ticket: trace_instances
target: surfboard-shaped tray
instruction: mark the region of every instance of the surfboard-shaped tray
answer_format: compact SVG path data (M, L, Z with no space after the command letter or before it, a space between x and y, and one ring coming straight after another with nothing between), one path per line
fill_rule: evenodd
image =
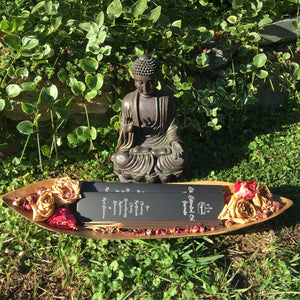
M55 179L48 179L24 187L8 193L1 197L3 202L12 209L30 221L41 227L51 231L87 238L115 240L136 239L152 239L169 238L192 237L214 235L224 234L254 225L266 221L279 215L289 208L293 204L292 200L273 194L273 200L281 203L281 208L265 219L252 221L245 224L234 224L229 227L225 227L222 222L216 218L212 220L206 217L204 220L198 218L194 221L187 220L149 221L144 221L141 216L138 220L130 221L124 219L120 221L112 220L113 221L79 223L79 230L68 230L58 229L50 226L45 222L35 222L32 218L32 211L28 211L13 205L13 196L24 196L35 191L40 187L50 188L53 184ZM195 182L188 182L176 183L177 186L183 184L188 188L190 186L209 186L219 186L224 193L231 193L234 185L233 183L218 181L197 181ZM207 229L203 232L177 232L173 230L165 234L166 228L191 228L196 225L203 226ZM132 232L138 229L152 230L155 229L163 229L163 234L139 234ZM119 228L121 232L115 231L102 233L91 229L96 223L102 228ZM224 206L224 201L222 198L220 206L218 203L218 211L213 215L219 214ZM185 203L185 214L189 215L190 204L188 200ZM154 200L159 201L160 192L151 194ZM78 207L75 204L70 207L75 213ZM168 192L168 197L172 198L176 195ZM81 182L81 184L88 186L89 182ZM85 201L85 196L78 202ZM164 206L162 210L166 209ZM198 209L199 212L199 204Z

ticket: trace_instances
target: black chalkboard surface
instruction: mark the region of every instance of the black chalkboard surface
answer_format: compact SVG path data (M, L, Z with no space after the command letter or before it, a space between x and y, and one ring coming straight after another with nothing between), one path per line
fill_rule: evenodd
M216 185L170 184L149 184L93 182L81 182L81 189L82 198L77 203L77 220L81 223L87 222L128 221L185 221L216 220L224 205L223 187Z

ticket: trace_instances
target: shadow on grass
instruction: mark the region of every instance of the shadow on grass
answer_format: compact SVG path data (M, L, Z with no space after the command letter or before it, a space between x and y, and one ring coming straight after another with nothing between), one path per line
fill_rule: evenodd
M283 126L293 124L300 121L300 108L299 103L286 103L280 106L269 107L254 106L246 111L236 111L231 120L227 120L221 130L217 131L208 130L208 132L204 132L201 137L190 131L183 132L183 135L193 158L192 168L190 171L190 178L202 178L207 176L213 171L217 172L231 168L249 157L249 143L259 136L265 134L271 134L277 131L282 131L286 130Z

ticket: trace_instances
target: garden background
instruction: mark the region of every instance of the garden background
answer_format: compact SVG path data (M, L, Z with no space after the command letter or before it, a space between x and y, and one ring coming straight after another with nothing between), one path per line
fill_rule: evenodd
M133 60L140 54L149 53L159 60L162 72L158 88L164 87L173 93L177 101L177 114L181 132L194 159L188 180L220 180L233 182L239 179L266 182L273 193L292 199L295 205L279 217L234 233L211 237L150 240L114 241L84 239L49 232L25 220L0 203L0 299L270 299L298 299L300 294L299 263L299 199L300 195L299 156L300 142L299 111L299 0L214 0L146 1L112 0L8 1L0 0L1 23L0 28L0 195L46 178L67 176L81 180L116 180L110 159L117 142L121 98L134 88L129 68ZM294 29L294 38L269 44L263 38L266 28L280 20L288 19ZM270 101L263 101L267 94Z

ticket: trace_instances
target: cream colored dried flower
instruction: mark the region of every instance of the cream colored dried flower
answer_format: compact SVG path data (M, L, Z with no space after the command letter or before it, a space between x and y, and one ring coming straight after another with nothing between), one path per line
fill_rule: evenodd
M80 191L79 181L70 179L69 177L66 177L62 178L56 179L52 188L53 194L55 198L56 204L59 207L63 206L67 206L72 203L81 198Z
M218 217L218 219L225 220L234 221L232 222L237 223L244 224L248 222L256 219L256 212L255 207L249 200L239 199L235 196L237 195L232 195L232 196L228 204L225 205L222 211Z
M39 197L36 204L32 204L31 206L33 211L33 221L44 221L51 217L54 212L55 208L55 200L53 194L51 190L45 190Z

